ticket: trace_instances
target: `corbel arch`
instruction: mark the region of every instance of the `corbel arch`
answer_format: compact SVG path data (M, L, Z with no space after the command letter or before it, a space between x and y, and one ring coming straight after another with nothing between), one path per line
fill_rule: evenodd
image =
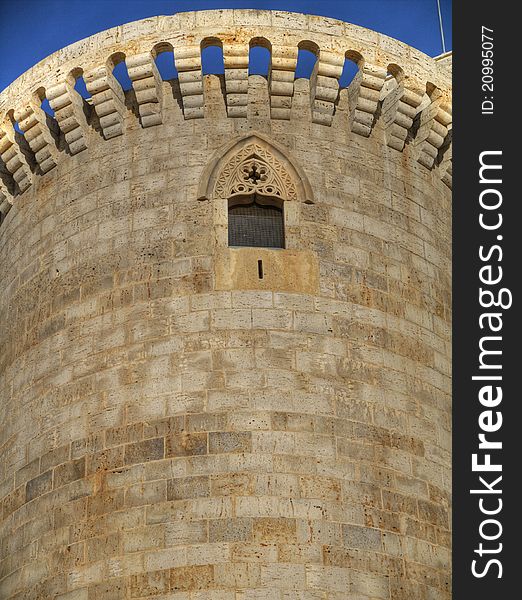
M198 200L228 199L252 194L278 198L283 201L298 201L310 204L314 203L312 189L307 178L302 169L289 158L285 148L259 133L255 132L227 144L216 152L203 171L198 188Z

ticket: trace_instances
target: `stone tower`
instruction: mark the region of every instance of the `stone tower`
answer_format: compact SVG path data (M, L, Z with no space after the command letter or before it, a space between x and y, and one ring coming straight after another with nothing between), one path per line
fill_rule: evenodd
M159 16L110 29L58 51L22 75L0 95L0 495L1 501L0 598L7 600L447 600L450 596L450 331L451 97L450 56L435 59L384 35L332 19L274 11L222 10ZM202 75L202 50L212 44L223 48L224 75ZM258 45L270 51L267 75L249 75L249 51ZM318 57L309 78L294 78L299 47ZM172 50L178 77L163 82L154 59ZM348 58L360 69L349 86L341 89L338 81ZM125 92L112 69L124 60L133 86ZM85 101L74 86L83 77L89 96ZM265 222L267 241L252 243Z

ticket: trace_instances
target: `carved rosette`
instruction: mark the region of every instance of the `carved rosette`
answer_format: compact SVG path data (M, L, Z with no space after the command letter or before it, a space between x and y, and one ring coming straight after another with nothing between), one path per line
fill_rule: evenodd
M246 146L239 152L231 158L222 170L219 178L215 184L214 197L229 198L240 195L256 194L280 198L284 200L297 200L297 190L292 178L279 160L265 148L255 143Z

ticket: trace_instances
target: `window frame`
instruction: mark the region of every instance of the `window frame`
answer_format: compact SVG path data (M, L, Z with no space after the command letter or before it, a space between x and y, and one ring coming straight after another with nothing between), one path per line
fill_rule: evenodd
M257 192L249 194L233 196L227 200L227 247L232 248L260 248L268 250L279 250L287 248L286 221L285 214L285 201L281 198L273 196L266 196ZM230 209L238 206L256 204L263 206L271 206L280 210L280 214L282 233L282 246L269 246L257 245L253 246L241 245L230 245Z

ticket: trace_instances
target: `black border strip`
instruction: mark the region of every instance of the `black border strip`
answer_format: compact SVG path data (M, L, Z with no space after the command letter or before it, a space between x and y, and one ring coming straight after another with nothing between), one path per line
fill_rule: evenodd
M518 416L521 395L518 389L517 370L521 370L519 338L522 331L519 316L521 245L519 208L520 192L514 189L517 169L515 162L521 153L517 146L520 125L518 116L519 86L518 42L522 34L515 31L518 19L515 13L516 3L504 1L488 2L481 0L466 3L454 0L453 71L454 75L453 98L453 254L453 531L453 598L460 600L479 600L518 597L519 548L521 493L520 465L522 433ZM502 426L497 432L487 434L488 438L503 442L502 450L490 450L491 462L502 464L502 472L472 472L472 454L479 453L478 462L483 462L485 450L478 450L479 416L485 410L502 413ZM480 313L501 312L502 324L501 341L490 342L503 352L493 359L502 364L502 370L479 370L479 338L492 333L479 328ZM502 196L502 227L488 232L480 227L480 194L486 188L495 188ZM481 406L478 394L485 381L472 381L473 375L500 374L503 393L503 400L496 408ZM493 30L493 92L482 86L482 26ZM503 286L512 292L513 303L510 309L480 307L479 287L488 288L497 294ZM501 172L502 183L479 183L480 154L486 151L502 151L486 161L502 165L502 170L483 172L490 179L496 179ZM480 539L479 526L487 518L499 520L503 533L495 540ZM483 285L479 279L479 269L491 263L495 277L501 265L503 277L498 285ZM478 476L491 483L500 475L503 479L495 486L502 494L470 494L470 490L484 487ZM495 243L502 247L502 262L496 250L489 261L480 260L478 247L483 246L484 256ZM482 101L493 95L493 114L482 114ZM500 530L494 522L483 526L483 533L492 537ZM478 507L482 496L484 509L495 510L502 503L502 510L496 515L484 515ZM478 578L472 574L472 562L475 558L475 571L483 576ZM489 553L477 554L480 542ZM495 559L502 565L502 577L498 579L500 564L487 562ZM494 222L493 210L485 216ZM492 192L486 199L492 200L496 192Z

